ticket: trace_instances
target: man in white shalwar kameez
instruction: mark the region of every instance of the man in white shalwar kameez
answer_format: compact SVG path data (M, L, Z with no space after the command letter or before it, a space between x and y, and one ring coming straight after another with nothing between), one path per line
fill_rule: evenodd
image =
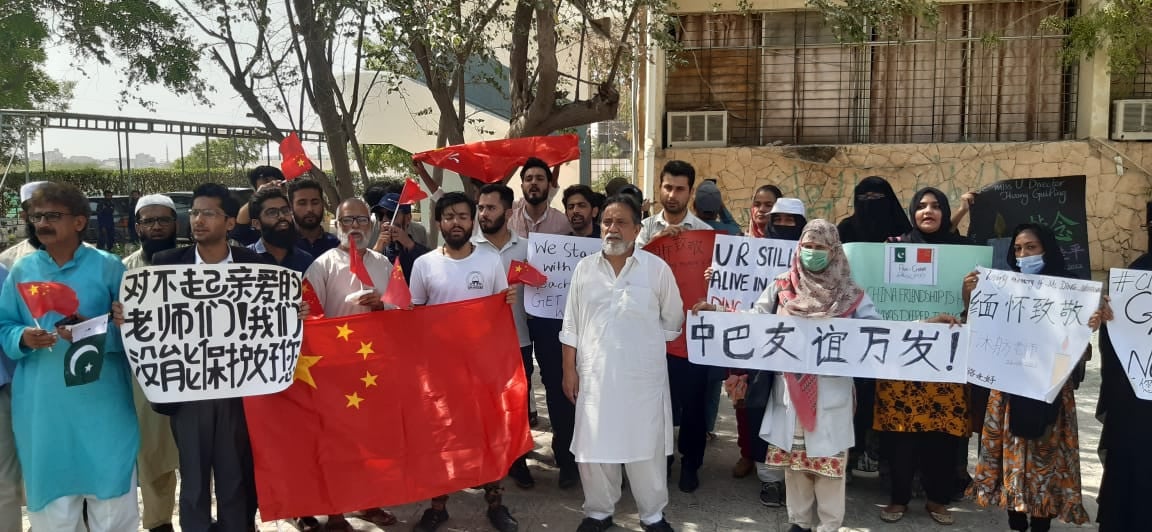
M626 470L645 532L673 532L662 513L668 501L666 458L673 452L671 404L665 354L667 342L679 336L684 317L679 292L670 268L659 258L634 246L641 224L640 208L631 197L616 196L607 201L602 212L603 251L581 259L572 276L560 338L563 345L564 392L576 405L575 427L572 445L585 495L584 511L586 516L577 532L602 532L613 526L614 506L621 496L622 466Z

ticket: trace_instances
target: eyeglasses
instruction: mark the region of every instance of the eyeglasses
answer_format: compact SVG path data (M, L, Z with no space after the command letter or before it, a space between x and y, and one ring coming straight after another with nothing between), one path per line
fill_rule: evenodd
M286 206L281 208L268 208L262 211L262 217L275 218L273 217L291 218L293 214L293 211L291 207Z
M348 216L339 218L338 221L341 225L347 226L358 225L367 225L371 223L372 219L367 216Z
M190 218L194 218L199 217L207 219L212 219L224 216L223 212L213 209L189 209L189 214Z
M73 216L72 214L53 211L51 212L47 212L32 214L28 215L28 220L33 223L38 223L42 221L46 221L50 223L54 223L60 221L65 216Z
M169 217L157 217L153 218L141 219L137 221L138 225L145 228L156 226L170 226L175 222L175 218Z

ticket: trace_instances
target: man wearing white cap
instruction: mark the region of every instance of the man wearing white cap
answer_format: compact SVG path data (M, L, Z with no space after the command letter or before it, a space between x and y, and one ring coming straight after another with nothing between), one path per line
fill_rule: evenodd
M173 436L169 417L154 412L139 385L133 378L133 395L140 431L140 448L137 460L137 470L143 508L142 526L151 532L172 532L172 518L175 507L179 457ZM126 269L131 270L152 265L152 256L159 252L176 247L176 234L177 216L174 203L167 195L151 194L138 199L135 211L135 229L142 247L123 259Z

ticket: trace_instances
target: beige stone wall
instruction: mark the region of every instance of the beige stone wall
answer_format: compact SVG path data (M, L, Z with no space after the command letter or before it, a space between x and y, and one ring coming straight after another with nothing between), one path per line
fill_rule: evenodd
M890 181L904 204L917 189L931 185L945 192L954 206L962 194L1003 179L1051 177L1082 174L1087 176L1087 200L1091 261L1094 270L1125 266L1147 250L1147 232L1142 228L1147 202L1152 199L1152 178L1136 167L1152 168L1152 142L1106 143L1129 158L1122 176L1116 175L1115 152L1084 141L1042 143L863 145L816 147L755 147L663 150L656 169L669 159L682 159L694 164L699 178L716 177L728 207L742 223L746 223L752 192L761 184L775 184L788 196L801 198L807 206L810 219L818 217L836 221L851 213L853 187L862 177L881 175Z

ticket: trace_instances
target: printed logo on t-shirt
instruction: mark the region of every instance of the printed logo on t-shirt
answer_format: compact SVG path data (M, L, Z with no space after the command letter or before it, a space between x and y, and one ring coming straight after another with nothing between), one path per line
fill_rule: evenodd
M468 290L484 290L484 287L481 274L477 271L473 271L468 274L468 282L467 286Z

